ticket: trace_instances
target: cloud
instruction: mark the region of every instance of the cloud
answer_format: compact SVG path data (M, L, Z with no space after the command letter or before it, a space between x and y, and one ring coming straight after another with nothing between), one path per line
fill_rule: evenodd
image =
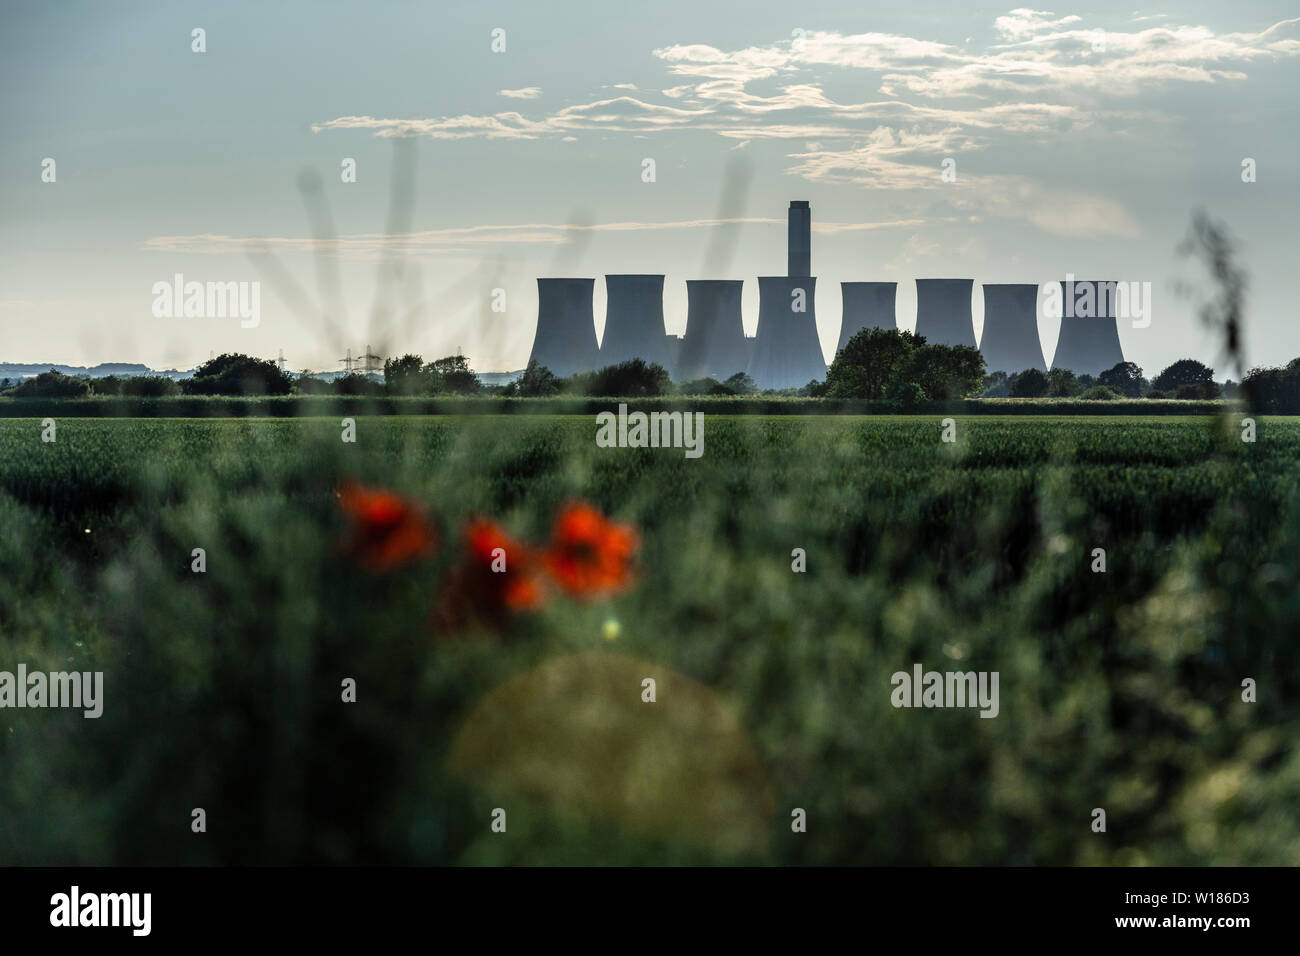
M1146 105L1141 95L1164 86L1240 82L1251 63L1300 56L1300 18L1283 20L1259 32L1217 33L1206 27L1131 23L1128 30L1093 30L1078 16L1019 7L993 20L994 42L980 49L894 34L805 31L800 40L728 50L705 44L674 44L651 51L675 82L656 95L622 83L613 86L631 92L528 117L519 112L409 119L344 116L312 126L315 131L362 129L379 136L425 136L437 139L568 140L583 132L620 133L639 138L682 129L736 140L732 150L775 141L805 144L802 152L789 152L786 172L808 181L904 191L901 202L924 200L939 186L937 161L944 156L996 147L1005 154L1019 140L1060 143L1099 124L1113 131L1169 125L1174 121ZM1127 212L1099 196L1053 197L1051 203L1029 179L986 175L972 207L981 214L1022 218L1051 232L1075 235L1136 235L1138 226ZM834 70L845 72L851 89L873 84L877 91L858 102L844 102L829 94L824 79Z
M574 105L532 119L518 112L421 118L340 117L315 124L313 131L367 130L380 137L424 136L436 139L539 139L595 130L639 134L689 129L744 139L855 137L867 125L891 120L1026 133L1054 133L1053 122L1068 119L1083 124L1127 111L1105 102L1127 98L1158 84L1231 82L1247 77L1242 67L1252 61L1300 55L1299 18L1282 21L1258 33L1214 34L1209 28L1156 26L1131 32L1105 32L1105 50L1093 49L1100 32L1082 28L1080 19L1020 7L994 21L1002 43L973 53L948 44L883 33L845 35L812 30L798 46L786 43L728 51L704 44L678 44L651 51L673 75L690 81L662 89L663 103L644 96L621 95ZM880 98L859 103L837 102L805 72L829 67L877 73ZM776 80L776 89L758 93L749 86L759 80ZM520 98L541 92L530 87L499 93ZM616 88L635 90L635 84L613 84Z
M532 86L523 88L511 90L503 89L497 91L498 95L508 98L519 99L535 99L540 95L542 91L540 87Z
M256 254L260 251L336 254L347 259L374 260L397 250L415 256L437 256L456 255L485 246L560 245L571 241L575 232L634 232L700 229L735 224L787 226L786 218L756 217L730 217L654 222L625 221L605 223L552 224L538 223L475 226L427 230L403 234L368 233L344 235L330 241L304 237L260 237L217 234L170 235L150 238L140 245L144 251L177 254ZM911 218L868 222L814 222L812 231L825 234L917 226L924 221Z
M997 17L994 22L994 29L1005 38L1019 39L1032 34L1081 22L1081 17L1074 15L1066 16L1055 20L1051 19L1053 13L1023 8L1018 8L1003 16Z
M956 209L967 213L969 219L985 216L1025 220L1046 232L1069 237L1108 236L1131 238L1141 234L1136 218L1121 204L1102 196L1048 189L1027 178L1008 175L970 176L959 169L957 182L944 182L938 162L922 163L910 154L942 155L962 148L939 133L928 136L900 136L897 131L878 127L867 146L843 151L820 149L790 155L798 162L790 171L810 181L875 189L938 192Z
M789 156L797 161L788 171L813 182L851 185L875 189L899 190L912 189L932 190L942 185L937 157L969 148L979 148L956 130L942 130L929 133L920 133L880 126L867 135L862 145L847 149L809 149Z
M528 140L580 131L601 130L625 132L655 131L690 127L694 121L707 117L707 110L693 110L643 102L631 97L622 96L566 107L539 120L530 120L515 110L480 116L468 115L423 119L379 118L368 116L348 116L313 125L313 132L352 129L369 130L380 137L423 136L435 139L454 140L471 138Z

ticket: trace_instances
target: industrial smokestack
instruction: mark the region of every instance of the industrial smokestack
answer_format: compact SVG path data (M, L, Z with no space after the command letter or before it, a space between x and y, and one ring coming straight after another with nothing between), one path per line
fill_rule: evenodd
M593 370L598 366L599 351L594 330L593 300L594 278L538 278L538 321L530 359L546 367L556 375L562 377Z
M917 318L915 334L924 336L928 344L963 345L976 347L971 307L972 279L917 279Z
M811 277L810 252L810 235L811 213L808 201L791 201L788 214L788 277Z
M760 295L759 321L748 373L760 388L795 388L805 386L812 380L824 380L827 372L816 325L814 303L816 279L811 277L759 277Z
M893 282L842 282L843 316L837 351L841 350L856 333L866 328L896 329L895 301L897 284Z
M1116 283L1112 281L1071 281L1061 283L1063 312L1057 346L1051 367L1069 369L1077 375L1085 374L1095 376L1125 361L1118 334L1115 306Z
M685 335L681 343L676 377L680 382L709 376L722 382L736 373L746 371L749 363L743 328L741 304L743 280L687 280L688 311Z
M985 307L983 331L979 347L985 359L988 372L1002 371L1011 375L1031 368L1046 372L1039 336L1037 320L1038 284L984 284L983 289Z
M648 363L656 363L670 371L672 364L667 345L663 314L663 275L606 275L607 299L606 321L600 349L600 365L611 365L638 358Z

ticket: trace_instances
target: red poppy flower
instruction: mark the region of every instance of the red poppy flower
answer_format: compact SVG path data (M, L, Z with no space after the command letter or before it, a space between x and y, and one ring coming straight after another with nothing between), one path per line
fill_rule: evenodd
M568 505L557 518L551 543L546 553L546 566L553 579L570 596L581 599L592 599L621 589L630 582L632 575L632 561L638 546L638 535L631 527L611 522L591 505L579 502Z
M436 535L422 510L414 503L390 491L365 487L354 481L346 481L337 495L343 510L353 521L353 532L347 549L369 570L379 573L390 571L429 554L436 546Z
M545 601L546 595L539 559L534 550L514 540L501 526L490 520L480 518L471 521L465 529L466 557L444 584L433 614L433 625L438 632L449 635L459 632L473 624L503 631L515 612L538 610Z
M471 577L477 584L477 591L480 598L514 611L533 610L541 606L544 600L543 582L538 574L538 562L533 550L511 538L503 528L488 519L475 519L466 531Z

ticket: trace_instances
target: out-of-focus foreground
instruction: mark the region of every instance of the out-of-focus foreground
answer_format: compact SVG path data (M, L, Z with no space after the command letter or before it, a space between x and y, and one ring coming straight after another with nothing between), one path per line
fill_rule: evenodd
M59 420L56 442L42 442L39 420L0 420L0 670L103 671L103 716L53 709L0 709L0 864L447 863L1300 864L1300 422L1261 418L1253 444L1228 419L956 419L956 442L943 443L938 419L707 416L703 458L690 460L679 449L597 448L592 417L358 418L356 443L341 442L339 420ZM465 596L466 526L476 517L540 549L563 506L586 501L639 536L634 580L612 596L581 600L548 591L534 604L447 614ZM430 547L382 567L360 561L339 489L351 481L392 491L427 515ZM999 672L1000 710L893 708L892 673L925 670ZM807 832L791 832L794 809L807 811ZM1107 832L1093 832L1093 808L1106 810ZM506 810L506 832L492 832L494 809ZM206 833L191 830L194 809L205 810ZM1245 679L1257 682L1257 702L1242 701Z

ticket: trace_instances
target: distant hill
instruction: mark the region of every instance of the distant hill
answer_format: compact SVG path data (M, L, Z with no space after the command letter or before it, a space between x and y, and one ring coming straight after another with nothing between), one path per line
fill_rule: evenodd
M113 375L122 377L131 376L162 376L174 379L188 378L194 374L194 368L184 371L172 369L158 371L140 363L101 363L95 366L74 366L56 363L20 363L0 362L0 378L20 379L32 377L52 369L67 375L97 378Z
M182 370L170 369L158 371L140 363L102 363L90 367L51 363L24 363L0 362L0 379L16 380L30 378L52 369L67 375L94 378L99 378L111 375L122 377L145 376L161 376L177 380L193 377L195 369ZM523 369L506 372L479 372L476 377L485 385L503 385L518 379L523 373ZM331 381L348 373L342 371L314 372L312 377L327 381ZM382 376L369 376L381 382Z
M485 385L504 385L517 380L524 374L524 369L506 372L477 372L475 376Z

